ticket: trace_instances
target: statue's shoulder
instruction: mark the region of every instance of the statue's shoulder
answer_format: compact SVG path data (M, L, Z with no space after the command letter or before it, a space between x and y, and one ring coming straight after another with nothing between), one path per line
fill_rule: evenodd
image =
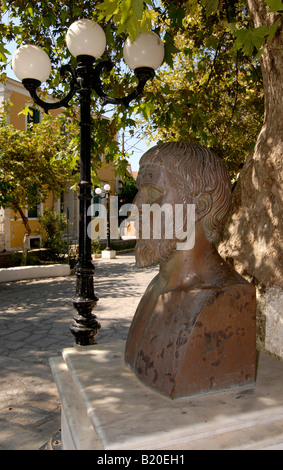
M244 280L239 282L236 278L234 282L225 282L212 286L207 285L182 288L172 291L165 292L158 297L157 305L161 303L165 306L166 305L165 313L170 310L170 306L174 306L174 308L180 312L183 312L184 316L190 315L191 319L195 319L204 311L211 311L211 309L216 312L220 309L230 310L240 310L247 307L250 304L254 306L256 297L256 291L253 285Z
M256 295L256 291L254 286L246 281L247 282L241 282L229 283L225 285L215 287L208 290L207 295L207 299L203 306L205 310L206 309L210 309L211 305L215 309L219 305L223 309L227 311L235 310L240 311L245 308L247 308L251 303L254 307Z
M230 265L226 261L221 258L211 268L208 266L204 277L200 278L200 282L198 286L200 289L203 288L213 291L218 291L222 289L235 289L235 286L237 286L244 289L244 285L248 291L254 289L254 286L249 282Z

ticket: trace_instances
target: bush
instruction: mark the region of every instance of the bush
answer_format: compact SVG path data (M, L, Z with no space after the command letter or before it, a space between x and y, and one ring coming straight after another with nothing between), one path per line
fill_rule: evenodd
M65 235L68 225L68 223L65 214L60 213L50 208L45 208L43 215L39 217L39 223L43 241L43 247L47 249L48 257L50 261L58 261L62 256L66 254L68 250L68 246L67 241L62 237Z
M15 267L22 266L22 252L16 252L12 254L11 255L9 263L9 267ZM34 254L28 253L27 257L27 261L26 265L31 266L37 265L41 264L41 263L37 256L32 255Z
M95 254L100 254L102 250L101 245L99 239L94 239L93 241L92 239L91 245L92 253Z

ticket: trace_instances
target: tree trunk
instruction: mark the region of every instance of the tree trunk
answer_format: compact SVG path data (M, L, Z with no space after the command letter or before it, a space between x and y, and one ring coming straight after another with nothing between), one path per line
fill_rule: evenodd
M219 246L219 250L223 257L233 262L235 269L247 277L253 280L258 287L258 342L259 346L275 355L283 357L283 206L283 54L282 19L274 39L265 48L261 60L264 85L265 101L265 113L263 126L253 152L249 157L241 173L233 195L232 207L223 232L222 241ZM276 21L274 13L267 13L268 7L263 0L246 0L253 26L257 27L263 25L271 26ZM281 334L282 340L274 339Z
M21 216L22 220L23 223L25 228L25 232L23 242L23 252L21 264L23 266L27 265L28 249L28 239L31 233L31 229L29 224L28 217L26 217L23 210L19 206L15 206L16 210L18 211Z

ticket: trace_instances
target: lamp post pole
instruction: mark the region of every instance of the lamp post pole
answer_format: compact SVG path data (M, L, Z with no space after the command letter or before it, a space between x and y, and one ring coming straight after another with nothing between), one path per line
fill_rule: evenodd
M110 194L108 191L106 194L106 202L107 220L107 242L106 249L107 251L111 251L110 242Z
M77 345L83 346L95 344L95 337L101 327L92 311L98 300L94 292L94 287L93 283L94 271L91 254L91 239L86 232L91 219L89 208L92 200L91 167L91 108L92 90L101 98L104 104L110 103L117 105L122 104L127 105L142 92L147 80L153 77L155 69L161 65L164 55L163 44L155 33L142 33L134 43L127 40L124 47L124 55L126 63L134 70L138 80L138 84L133 92L122 98L113 98L106 95L103 90L100 75L103 69L111 70L112 64L106 60L95 65L95 60L103 54L106 44L105 34L99 25L88 19L81 19L72 24L68 30L66 38L69 51L78 60L76 69L70 64L61 67L61 74L71 73L70 90L63 99L55 103L44 102L37 94L37 90L43 81L49 77L51 66L49 58L45 52L37 46L31 45L21 46L15 53L12 60L12 66L15 73L29 92L34 101L43 108L46 113L51 109L69 107L71 98L78 92L80 101L80 141L79 226L79 258L76 267L76 292L73 302L76 311L70 328Z
M110 234L110 196L111 188L109 184L105 184L103 189L105 194L102 197L102 192L101 188L97 188L96 187L95 192L99 198L100 197L101 199L106 198L106 240L107 242L106 247L106 251L111 251Z
M76 274L77 278L76 287L76 294L73 300L73 305L77 311L70 329L76 340L76 344L82 346L95 344L95 338L100 328L100 325L92 311L98 300L94 292L93 278L94 274L94 268L91 255L91 239L87 233L87 228L91 220L89 210L92 200L91 167L91 83L90 79L94 61L91 57L87 56L78 57L77 78L80 85L79 93L80 95L80 180L79 187L80 191L79 196L79 258L76 267Z

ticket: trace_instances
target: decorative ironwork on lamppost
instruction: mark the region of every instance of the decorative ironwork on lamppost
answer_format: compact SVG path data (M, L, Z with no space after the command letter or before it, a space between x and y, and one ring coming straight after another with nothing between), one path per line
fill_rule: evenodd
M147 81L154 76L154 70L160 66L164 57L164 47L159 37L154 33L141 33L133 44L128 37L126 41L123 50L125 61L130 68L134 70L138 83L134 91L122 98L113 98L104 93L100 75L104 69L110 71L114 65L108 61L103 61L94 65L96 61L104 52L106 45L106 38L103 29L96 23L89 19L82 19L74 22L69 28L66 37L67 46L70 52L77 60L77 64L75 68L70 64L62 66L60 70L62 77L66 72L70 72L70 89L64 98L55 103L49 103L44 101L38 96L37 91L41 84L48 79L51 71L50 59L44 50L34 45L25 45L16 50L12 60L12 67L15 73L29 92L35 103L42 107L47 114L50 109L70 107L70 101L75 94L79 92L80 104L80 192L79 196L80 206L79 235L79 259L76 268L76 293L73 303L77 312L70 329L75 338L76 344L82 346L95 344L95 337L101 327L92 311L98 300L94 292L93 278L94 274L94 267L91 256L91 240L87 234L87 228L91 217L88 210L92 200L91 181L91 95L93 90L101 98L104 104L127 105L142 92Z
M102 195L102 189L98 187L95 190L96 195L101 199L106 198L106 214L107 218L106 229L107 238L106 251L111 251L110 234L110 196L111 188L109 184L105 184L103 188L104 192L104 195Z

